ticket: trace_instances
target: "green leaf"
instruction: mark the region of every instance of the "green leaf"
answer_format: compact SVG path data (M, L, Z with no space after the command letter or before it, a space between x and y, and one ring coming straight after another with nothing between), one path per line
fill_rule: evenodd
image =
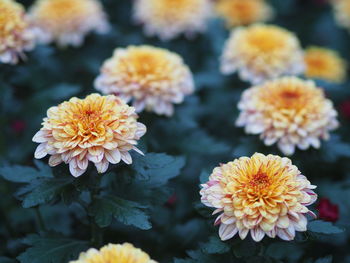
M66 238L58 237L41 237L37 235L31 235L24 239L24 243L30 246L26 251L16 258L22 263L64 263L68 262L73 259L76 259L80 252L86 250L88 246L88 242Z
M201 247L202 251L209 254L222 254L228 252L230 249L230 247L225 243L221 241L218 237L214 236L212 236L207 243L202 244Z
M42 162L36 161L35 162L35 163L38 169L33 168L35 167L17 165L9 166L11 165L6 165L2 167L0 167L0 175L2 175L4 179L5 179L12 182L19 183L29 183L33 181L35 179L41 177L52 177L51 169L46 165L45 166Z
M72 183L73 179L71 178L51 178L49 179L45 178L37 179L37 180L31 184L19 190L19 194L22 201L22 207L27 208L52 201L54 198L58 197L66 185Z
M205 154L205 155L212 154L219 154L224 153L229 151L231 149L226 144L219 141L202 130L196 130L196 131L189 133L191 134L184 135L184 137L181 143L182 148L192 153Z
M327 162L334 162L341 157L350 158L350 144L345 142L341 140L339 136L337 136L333 135L330 139L323 144L321 150L323 155L323 159Z
M316 263L332 263L333 259L334 258L330 255L322 258L317 259L315 262Z
M210 174L210 173L206 171L202 171L200 175L200 183L203 184L207 182L208 182Z
M40 100L51 99L56 101L59 100L65 99L73 96L81 91L81 87L80 86L66 83L62 83L54 86L47 90L43 91L33 98Z
M303 249L300 248L297 243L277 242L275 242L268 246L268 247L265 254L275 259L280 259L280 260L284 259L288 259L289 261L296 262L301 258L304 252Z
M146 230L151 228L151 224L149 221L149 217L144 210L145 210L146 206L139 204L135 202L126 200L114 196L110 196L100 197L95 199L92 204L91 213L94 217L97 224L101 227L106 227L110 225L113 218L122 223L127 225L131 225L141 229Z
M0 173L4 179L5 179L12 182L21 183L29 182L34 179L38 177L38 172L35 168L26 166L15 165L13 166L6 166L0 167Z
M336 226L329 222L319 220L315 220L315 221L310 222L308 226L308 230L315 233L324 234L338 234L344 232L344 230Z
M132 167L137 173L140 178L144 180L147 180L150 187L156 187L161 186L167 183L171 179L179 175L180 171L185 164L185 158L180 156L172 156L162 153L149 153L144 156L137 156L133 162Z

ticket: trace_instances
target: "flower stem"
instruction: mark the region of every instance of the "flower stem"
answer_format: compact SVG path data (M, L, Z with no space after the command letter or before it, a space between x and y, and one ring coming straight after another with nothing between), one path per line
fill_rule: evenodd
M37 217L38 226L39 230L43 232L47 232L47 231L42 215L39 209L39 207L35 208L36 217Z

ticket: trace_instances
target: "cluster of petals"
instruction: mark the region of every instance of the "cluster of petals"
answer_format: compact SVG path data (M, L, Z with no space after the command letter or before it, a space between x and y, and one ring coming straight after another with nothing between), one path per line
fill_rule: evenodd
M193 77L190 70L184 63L181 57L175 53L163 49L150 46L130 46L126 48L117 48L114 52L113 57L107 60L101 68L101 73L97 78L95 82L95 88L105 94L114 94L121 97L127 102L131 100L138 113L144 109L163 115L172 116L174 109L173 104L179 104L184 100L184 96L192 93L194 89L194 84Z
M106 16L103 10L102 5L99 1L95 0L37 0L31 9L29 15L31 21L39 30L39 41L43 43L48 43L55 42L60 46L66 46L70 45L75 46L80 46L83 42L86 35L91 32L104 33L108 31L109 27Z
M258 134L267 146L277 143L280 150L286 155L292 155L295 151L295 146L304 151L311 146L315 148L319 148L321 143L321 139L328 140L330 131L338 127L337 114L331 101L325 98L323 90L315 85L314 81L301 79L296 77L284 77L279 79L268 81L263 84L245 90L239 103L238 107L241 112L237 120L236 125L245 128L246 133L251 134Z
M212 5L211 0L135 0L134 9L134 19L136 22L144 25L144 31L147 36L157 36L163 40L170 40L182 34L184 34L189 37L196 33L205 31L208 18L210 18L212 14Z
M214 214L219 214L214 223L219 226L219 235L222 240L227 240L238 234L241 239L245 239L249 232L253 240L257 242L261 241L265 235L271 238L279 237L284 240L293 240L295 236L296 231L307 231L307 222L306 213L315 216L307 207L316 201L317 197L313 190L317 187L310 184L306 177L302 175L296 166L292 165L290 159L281 157L274 155L264 155L256 152L251 158L247 157L242 157L233 161L215 168L209 178L209 182L202 184L201 195L201 200L204 205L215 208Z
M297 75L303 73L305 67L304 63L303 54L298 38L292 33L278 26L261 24L254 24L247 27L240 27L233 29L229 38L226 42L223 53L221 57L221 72L224 74L230 74L237 71L241 79L256 84L285 75Z
M25 16L25 11L23 6L13 0L1 0L0 3L0 63L16 64L18 62L19 58L24 57L24 51L28 51L34 48L35 40L35 31L29 24Z
M337 52L326 48L316 47L309 47L305 52L304 57L306 66L305 75L306 77L320 79L336 83L340 83L345 81L347 72L347 64L345 60L341 58Z
M348 29L349 31L350 29L350 0L333 0L332 3L334 11L334 15L337 22L340 26Z
M216 4L216 8L218 15L225 19L226 23L228 27L243 26L258 22L264 22L272 18L273 15L273 11L270 5L267 4L265 0L218 0Z
M63 162L69 165L69 169L74 178L82 175L86 170L90 161L95 165L99 173L103 173L108 169L109 163L117 165L121 160L128 164L133 163L129 151L135 150L141 153L135 146L137 142L146 132L146 127L141 123L137 122L137 115L134 108L129 106L119 98L113 95L106 96L102 96L98 94L92 94L83 99L79 99L74 97L67 101L48 109L46 118L44 118L41 130L34 135L33 141L39 144L35 152L35 158L40 159L50 154L49 163L50 166L55 166Z
M81 253L78 259L68 263L158 263L151 259L148 254L128 243L123 244L109 244L104 246L99 250L92 248L85 252Z

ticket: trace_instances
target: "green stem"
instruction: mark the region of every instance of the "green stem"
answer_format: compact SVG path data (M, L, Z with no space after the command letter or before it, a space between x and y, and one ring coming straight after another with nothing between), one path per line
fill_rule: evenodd
M2 213L1 212L2 218L4 222L4 224L8 232L11 237L14 237L15 233L14 229L13 229L7 216L5 212L3 212Z
M93 217L90 217L91 231L91 242L92 246L99 248L102 246L103 242L103 230L100 228L98 226L95 222Z
M103 229L101 228L96 224L94 216L89 213L88 214L90 220L91 232L91 242L92 246L99 248L103 245ZM95 199L99 193L100 189L99 190L100 182L100 178L98 177L96 184L99 187L93 187L95 188L91 189L90 195L91 193L91 201L90 205L93 204ZM88 207L87 210L89 210Z
M40 211L39 207L37 207L36 209L35 207L36 218L37 216L38 227L40 231L45 232L47 231L43 218Z

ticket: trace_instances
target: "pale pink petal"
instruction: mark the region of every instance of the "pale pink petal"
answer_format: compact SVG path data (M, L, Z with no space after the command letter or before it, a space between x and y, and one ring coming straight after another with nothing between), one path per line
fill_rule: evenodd
M62 164L62 159L60 154L56 154L58 155L54 155L50 156L49 161L49 165L52 167L59 165L61 162Z
M127 164L132 164L132 158L130 154L128 153L130 152L121 152L121 159Z
M46 143L42 143L41 145L40 143L36 149L34 156L36 159L40 159L45 157L47 154L46 147Z
M114 149L116 150L109 150L111 151L105 150L105 157L110 163L115 164L119 163L121 159L121 154L118 149Z
M235 224L228 225L222 224L221 224L219 228L219 235L222 241L228 240L229 239L233 237L238 231L238 229Z

